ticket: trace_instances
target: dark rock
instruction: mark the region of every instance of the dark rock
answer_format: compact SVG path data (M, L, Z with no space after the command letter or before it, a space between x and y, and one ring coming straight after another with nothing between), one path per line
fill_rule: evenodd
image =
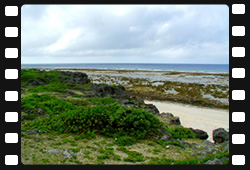
M156 106L152 104L147 104L143 105L146 106L141 108L143 108L149 112L156 115L160 115L160 113Z
M90 79L88 79L88 75L85 73L80 72L76 72L63 71L61 72L61 76L59 76L59 79L62 81L60 82L66 83L77 84L81 85L90 83Z
M129 92L125 90L125 88L124 87L120 85L116 86L107 85L103 84L92 84L92 92L88 92L87 97L111 97L119 99L125 98L129 98L130 96Z
M213 139L215 143L215 144L219 144L229 140L229 133L223 128L219 128L214 130L213 131Z
M175 117L171 119L170 123L174 125L181 125L181 123L179 117Z
M27 83L32 85L35 86L43 85L47 84L43 81L35 79L32 79L27 82Z
M190 128L190 131L191 129L194 133L196 137L196 138L200 139L205 140L209 137L207 133L208 132L202 131L204 130Z
M174 117L174 115L170 113L166 113L165 112L161 113L161 116L168 117L166 118L170 118Z

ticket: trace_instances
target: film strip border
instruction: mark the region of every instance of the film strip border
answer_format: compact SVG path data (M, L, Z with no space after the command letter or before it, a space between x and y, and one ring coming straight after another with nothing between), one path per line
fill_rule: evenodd
M247 89L246 69L247 69L245 53L246 41L246 36L244 22L246 18L245 4L234 4L229 8L231 9L230 16L230 29L231 37L230 49L231 47L230 54L230 66L231 64L230 73L230 91L231 95L230 104L230 127L234 127L230 129L230 141L231 143L230 148L230 152L233 152L233 154L229 154L232 156L231 163L233 165L246 165L246 153L244 148L246 147L246 134L241 132L246 132L247 127L245 119L245 114L244 109L246 105L246 95Z
M20 39L21 31L21 6L13 4L13 5L8 4L8 6L4 6L5 15L4 18L4 36L5 52L3 61L5 74L4 81L5 86L2 94L4 94L3 104L5 108L5 114L4 122L2 127L5 139L4 145L7 149L4 150L3 155L4 159L1 159L4 165L21 165L21 154L20 150L21 144L21 123L20 102L21 98L20 87L21 81L20 77L21 75L20 71L21 57L21 37ZM232 65L230 72L230 127L235 127L230 129L230 153L233 147L233 154L230 154L231 158L230 165L246 165L246 148L245 143L246 135L241 133L247 129L245 118L244 106L246 106L246 91L243 89L247 89L247 81L245 73L246 63L245 51L246 41L244 21L246 21L245 8L245 4L234 4L229 7L230 11L230 22L230 31L232 37L230 37L232 46L230 46L230 65ZM231 83L233 81L238 83Z
M4 44L0 43L4 46L4 56L2 52L2 57L1 61L2 65L2 72L5 72L4 80L2 81L4 84L4 89L2 86L2 94L3 98L1 102L1 106L5 107L2 119L2 130L2 139L4 139L4 144L1 146L4 146L4 151L0 151L4 154L1 159L5 165L21 165L21 142L21 130L21 126L20 103L21 95L20 91L21 87L20 88L21 81L20 77L21 59L21 37L21 6L16 4L15 2L11 1L6 3L9 5L1 6L1 19L3 15L4 23L1 24L3 28L2 35Z

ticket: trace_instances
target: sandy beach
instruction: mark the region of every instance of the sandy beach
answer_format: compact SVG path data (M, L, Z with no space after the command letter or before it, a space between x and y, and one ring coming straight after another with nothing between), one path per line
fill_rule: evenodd
M213 109L194 106L190 105L186 105L177 103L173 103L164 101L165 102L157 101L145 101L145 103L149 104L153 104L158 108L161 113L163 112L167 112L171 113L175 116L181 117L180 118L181 124L185 127L191 127L195 129L199 129L203 130L207 132L209 136L208 140L212 141L212 131L217 128L221 127L227 129L229 128L229 111L221 109Z

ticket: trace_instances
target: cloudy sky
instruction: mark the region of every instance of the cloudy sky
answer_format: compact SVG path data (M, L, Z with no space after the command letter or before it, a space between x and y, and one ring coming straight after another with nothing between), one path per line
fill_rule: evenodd
M26 63L180 63L229 64L229 8L225 5L23 5L21 12L21 60L23 64Z

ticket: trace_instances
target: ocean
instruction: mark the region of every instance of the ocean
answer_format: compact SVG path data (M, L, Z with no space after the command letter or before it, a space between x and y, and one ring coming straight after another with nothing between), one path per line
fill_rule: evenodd
M71 64L21 64L21 68L48 68L53 69L57 68L74 69L72 68L79 69L111 69L132 70L145 70L164 71L171 71L192 72L197 72L218 73L229 73L229 65L227 64L145 64L133 63L135 64L127 63L78 63L74 64L70 63Z

